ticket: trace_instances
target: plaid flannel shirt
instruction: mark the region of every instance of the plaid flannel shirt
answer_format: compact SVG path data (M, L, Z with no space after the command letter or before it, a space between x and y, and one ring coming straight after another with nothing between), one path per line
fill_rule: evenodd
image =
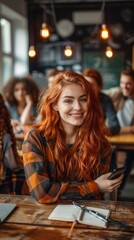
M82 183L76 182L57 182L52 180L53 178L54 165L51 160L51 151L44 137L38 133L37 129L32 129L26 134L25 139L22 146L23 156L24 168L28 186L31 194L38 202L43 203L49 203L58 201L61 199L103 199L103 194L99 192L98 186L95 181L86 182ZM104 159L102 159L102 166L100 171L100 175L108 172L111 156L110 154Z

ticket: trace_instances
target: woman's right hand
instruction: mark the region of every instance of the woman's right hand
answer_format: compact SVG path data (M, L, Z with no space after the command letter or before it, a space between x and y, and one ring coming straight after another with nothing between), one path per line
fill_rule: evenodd
M114 190L118 189L122 182L122 181L124 174L122 174L117 178L113 180L109 180L108 178L111 174L111 171L110 173L104 174L97 178L95 181L97 184L100 192L109 192L109 193L114 191Z
M27 94L25 97L26 103L28 105L33 106L33 101L32 96Z

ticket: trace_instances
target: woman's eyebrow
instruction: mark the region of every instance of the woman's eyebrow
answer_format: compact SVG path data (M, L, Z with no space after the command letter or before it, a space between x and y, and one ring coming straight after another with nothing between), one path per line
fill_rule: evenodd
M76 97L72 96L65 96L62 98L68 98L72 99ZM86 97L85 93L84 95L79 96L79 98Z

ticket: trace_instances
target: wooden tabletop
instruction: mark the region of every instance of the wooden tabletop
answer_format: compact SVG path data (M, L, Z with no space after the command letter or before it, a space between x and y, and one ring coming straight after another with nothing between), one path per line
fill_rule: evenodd
M57 204L40 204L35 201L31 196L16 195L4 195L0 194L0 202L16 203L17 207L10 215L0 227L0 239L5 240L9 239L18 240L43 240L63 240L67 239L68 233L71 226L71 222L49 220L48 217ZM107 239L134 239L134 202L125 202L103 201L82 201L80 202L86 206L103 208L104 209L109 209L111 213L110 216L112 219L120 221L127 224L131 225L131 232L124 231L120 229L116 226L110 225L105 229L97 227L89 226L81 224L77 224L74 229L71 239L76 240L83 240L92 239L96 240ZM70 203L70 201L66 201L62 203Z
M109 137L109 142L110 140L111 144L117 148L123 149L126 150L130 150L128 149L134 150L134 134L119 134L121 135L116 135Z

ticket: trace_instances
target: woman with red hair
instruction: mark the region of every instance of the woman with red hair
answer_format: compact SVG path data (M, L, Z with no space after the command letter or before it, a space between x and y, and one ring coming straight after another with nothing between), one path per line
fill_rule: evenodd
M50 203L62 200L63 199L104 199L104 192L111 192L120 186L123 175L114 180L108 180L109 174L110 176L109 168L111 157L111 147L107 139L107 131L105 127L101 109L98 100L90 83L81 75L77 73L67 71L57 74L50 87L42 95L40 99L39 113L40 113L42 117L38 123L26 134L22 149L23 149L23 154L25 173L31 195L40 203Z
M120 130L120 127L118 119L116 115L116 111L114 107L113 103L110 97L101 91L103 87L103 80L101 74L96 69L92 68L88 68L83 71L83 75L87 80L88 81L93 84L93 86L95 89L97 95L99 99L100 104L102 109L104 118L105 120L106 126L107 126L109 130L111 135L114 135L119 134Z

